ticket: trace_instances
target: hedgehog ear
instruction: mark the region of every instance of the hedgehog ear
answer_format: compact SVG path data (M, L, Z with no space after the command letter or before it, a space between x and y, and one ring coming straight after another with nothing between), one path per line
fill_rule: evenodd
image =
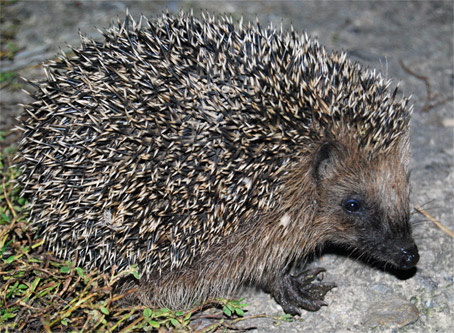
M315 153L312 164L312 175L316 182L319 182L328 177L333 173L335 168L334 164L338 154L338 147L335 143L331 142L326 142L321 144Z

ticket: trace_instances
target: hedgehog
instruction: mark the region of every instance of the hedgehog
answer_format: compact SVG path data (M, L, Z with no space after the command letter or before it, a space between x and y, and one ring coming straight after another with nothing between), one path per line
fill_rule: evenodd
M198 18L191 13L165 14L151 19L141 18L136 21L129 15L103 31L103 42L81 36L81 46L45 65L46 80L35 83L34 101L26 106L21 120L20 163L23 194L30 197L30 218L51 252L84 268L121 272L136 264L141 277L136 302L162 305L177 309L214 297L230 295L240 285L253 284L270 293L286 312L293 315L300 314L300 309L315 311L325 304L324 297L336 284L322 281L324 268L312 268L295 273L294 267L327 244L347 248L375 261L405 270L415 267L419 259L418 250L412 237L409 209L409 126L412 109L409 97L404 97L380 74L351 61L345 52L328 52L315 40L303 34L253 23L234 22L232 18L205 14Z

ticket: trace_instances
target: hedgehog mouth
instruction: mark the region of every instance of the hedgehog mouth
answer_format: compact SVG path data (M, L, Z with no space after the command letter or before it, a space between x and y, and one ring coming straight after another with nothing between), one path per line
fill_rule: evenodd
M414 268L417 264L419 260L419 254L417 246L413 243L412 245L406 246L389 247L381 253L376 253L381 251L379 248L374 251L374 257L384 262L392 265L398 269L403 270L408 270Z
M418 249L413 240L404 240L399 239L399 240L388 241L384 240L382 242L364 243L360 247L364 252L369 254L371 257L384 264L390 264L400 270L408 270L414 268L417 264L420 258Z

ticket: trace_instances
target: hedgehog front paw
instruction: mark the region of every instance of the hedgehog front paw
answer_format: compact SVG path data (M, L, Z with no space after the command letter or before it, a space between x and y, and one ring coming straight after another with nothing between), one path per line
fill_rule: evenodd
M315 268L313 269L309 269L295 276L288 274L284 275L279 283L278 287L274 290L272 294L275 299L282 307L285 312L292 315L300 315L301 313L298 308L302 308L309 311L315 311L319 310L321 306L326 306L327 304L324 300L325 294L337 285L332 283L321 282L323 277L318 275L326 270L323 268Z

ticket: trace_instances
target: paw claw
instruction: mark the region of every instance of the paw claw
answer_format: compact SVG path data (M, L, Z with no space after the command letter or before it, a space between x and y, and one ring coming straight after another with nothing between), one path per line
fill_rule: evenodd
M277 302L281 305L285 312L295 316L300 314L299 308L311 311L317 311L323 306L327 306L327 304L324 300L325 294L337 285L334 283L320 282L323 280L323 276L319 276L320 273L325 272L325 269L319 267L307 270L295 276L289 275L284 275L278 283L277 288L272 293Z
M318 280L320 281L323 280L324 275L319 276L320 273L324 273L326 270L323 268L319 267L317 268L309 269L304 271L296 276L294 277L299 280L301 279L304 280L300 282L307 282L305 283L311 282L317 279Z

